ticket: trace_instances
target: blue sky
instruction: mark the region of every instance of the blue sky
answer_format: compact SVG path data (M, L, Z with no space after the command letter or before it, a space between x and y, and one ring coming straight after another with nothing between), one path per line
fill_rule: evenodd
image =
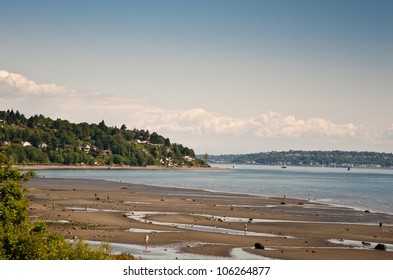
M393 32L393 1L246 1L148 1L0 1L0 109L17 109L28 115L40 113L56 118L66 118L76 122L88 121L97 123L103 119L110 125L126 124L130 128L149 129L195 149L198 153L236 153L296 149L393 151Z

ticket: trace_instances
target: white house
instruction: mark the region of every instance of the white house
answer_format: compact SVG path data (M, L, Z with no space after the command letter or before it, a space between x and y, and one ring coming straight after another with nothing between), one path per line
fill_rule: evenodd
M91 146L90 145L86 143L85 145L84 143L83 149L85 153L89 153L91 148Z
M23 147L33 146L30 144L32 143L30 143L26 141L27 142L22 142Z
M39 143L39 148L44 149L45 149L49 146L45 143L43 141L40 145Z

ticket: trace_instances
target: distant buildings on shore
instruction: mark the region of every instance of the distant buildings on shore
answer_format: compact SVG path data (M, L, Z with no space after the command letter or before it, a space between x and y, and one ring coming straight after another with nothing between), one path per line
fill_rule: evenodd
M209 163L224 164L235 164L258 165L296 166L330 167L339 168L346 168L350 169L354 167L359 168L393 168L393 153L362 152L330 151L286 151L282 152L269 152L250 154L228 155L218 155L220 156L209 155L208 158Z

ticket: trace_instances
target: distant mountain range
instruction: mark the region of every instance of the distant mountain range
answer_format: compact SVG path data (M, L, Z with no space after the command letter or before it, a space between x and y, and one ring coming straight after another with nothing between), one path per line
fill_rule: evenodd
M170 139L163 137L155 132L151 133L147 130L129 129L124 124L120 128L107 126L103 120L98 124L81 123L77 124L65 120L48 118L42 115L37 115L26 118L21 112L10 110L0 112L0 163L12 162L14 164L50 164L73 165L100 165L155 166L178 167L206 167L207 165L204 161L196 158L193 150L180 144L171 143Z
M279 165L283 165L288 166L292 165L305 166L320 166L343 167L353 166L358 167L386 168L393 167L393 153L364 152L348 151L313 151L291 150L278 152L277 151L248 154L211 155L197 155L198 158L206 160L210 163L241 164Z

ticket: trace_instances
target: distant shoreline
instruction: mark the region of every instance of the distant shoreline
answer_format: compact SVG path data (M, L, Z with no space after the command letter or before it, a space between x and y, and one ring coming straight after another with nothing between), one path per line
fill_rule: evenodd
M256 153L246 154L209 155L209 161L214 163L245 164L258 164L277 165L298 166L315 166L338 167L381 168L393 168L393 153L381 152L355 151L341 151L337 150L333 151L324 151L312 150L308 151L302 150L290 150L288 151L276 151ZM203 158L204 155L197 155L197 158Z

